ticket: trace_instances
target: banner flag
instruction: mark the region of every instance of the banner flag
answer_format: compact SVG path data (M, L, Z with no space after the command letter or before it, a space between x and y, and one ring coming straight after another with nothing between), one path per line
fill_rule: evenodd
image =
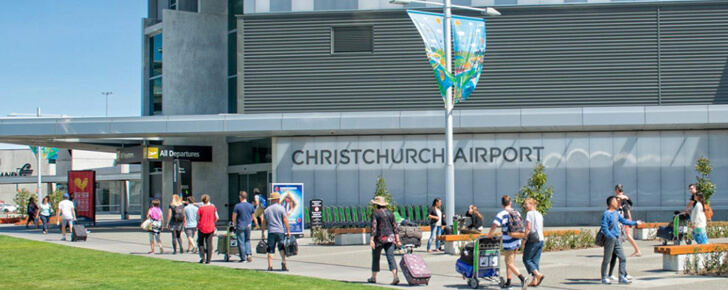
M444 39L443 24L444 18L442 14L431 13L418 11L408 10L407 12L415 25L421 36L425 45L427 55L440 89L441 97L445 98L447 89L453 86L453 76L446 68L446 62L444 46Z
M453 40L454 44L453 61L454 89L453 100L456 103L466 100L476 87L481 74L486 48L486 33L485 20L483 19L459 16L453 15L452 20Z
M49 160L56 160L57 158L58 148L48 147L41 147L42 154L43 154L41 158ZM38 147L34 146L29 146L33 154L37 156Z

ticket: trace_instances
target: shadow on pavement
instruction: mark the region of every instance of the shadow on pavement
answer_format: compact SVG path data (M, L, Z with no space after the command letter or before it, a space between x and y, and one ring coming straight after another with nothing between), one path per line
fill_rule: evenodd
M601 280L597 278L593 279L567 279L566 278L567 282L563 282L563 284L572 285L589 285L600 284L601 282Z

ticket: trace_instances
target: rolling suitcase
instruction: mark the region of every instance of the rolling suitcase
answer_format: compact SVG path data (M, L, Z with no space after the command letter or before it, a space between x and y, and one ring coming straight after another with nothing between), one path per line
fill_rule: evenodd
M423 284L427 285L431 277L431 273L427 267L426 263L422 257L415 254L405 254L402 259L400 263L400 267L403 274L409 285L419 285Z
M75 242L80 240L85 241L87 240L87 235L85 227L82 225L76 224L78 225L73 225L73 227L71 233L71 241Z

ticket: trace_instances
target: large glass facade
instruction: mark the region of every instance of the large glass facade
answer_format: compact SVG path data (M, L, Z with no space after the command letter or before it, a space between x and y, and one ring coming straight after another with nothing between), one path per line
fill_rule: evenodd
M149 57L150 61L149 65L150 71L150 77L160 76L162 74L162 70L163 66L162 59L163 46L162 34L157 34L149 38Z
M229 143L229 165L260 164L267 163L271 163L271 139L267 138L263 139L259 139Z
M158 115L162 114L162 77L151 79L149 84L150 90L151 110L150 115Z

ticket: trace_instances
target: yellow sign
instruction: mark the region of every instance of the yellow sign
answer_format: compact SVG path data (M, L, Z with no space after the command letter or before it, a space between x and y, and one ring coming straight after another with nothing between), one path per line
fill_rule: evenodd
M145 148L146 152L147 159L158 159L159 157L159 148L153 147L147 147L149 148Z
M75 178L74 181L75 186L80 189L84 191L88 184L88 178L84 178L83 181L79 178Z

